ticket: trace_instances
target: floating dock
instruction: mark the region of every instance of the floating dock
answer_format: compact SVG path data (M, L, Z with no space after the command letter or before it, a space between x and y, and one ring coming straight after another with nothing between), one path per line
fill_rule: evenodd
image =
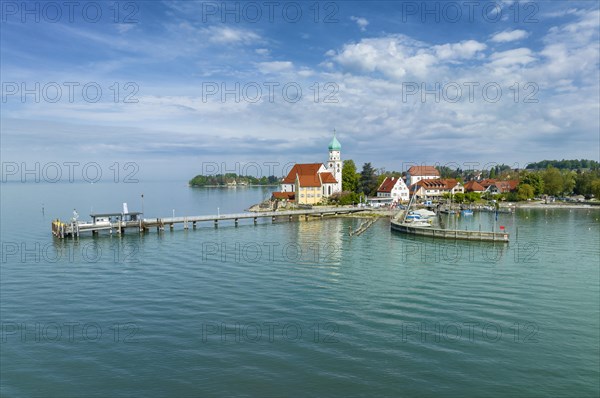
M117 213L91 214L92 222L83 222L75 220L64 222L57 219L52 222L52 234L58 238L77 237L82 233L90 232L96 235L99 231L108 230L111 234L114 232L120 234L124 233L126 229L135 229L141 232L145 232L152 228L163 231L166 226L173 230L175 224L183 224L184 229L195 228L199 222L213 222L216 227L220 221L234 221L236 227L241 219L253 219L255 225L259 218L270 218L274 221L279 218L286 218L290 221L295 217L300 217L304 216L307 221L309 217L320 217L361 212L367 210L363 208L345 208L331 207L327 208L287 211L277 211L254 213L246 213L211 215L158 218L142 218L140 213L135 212L129 213Z

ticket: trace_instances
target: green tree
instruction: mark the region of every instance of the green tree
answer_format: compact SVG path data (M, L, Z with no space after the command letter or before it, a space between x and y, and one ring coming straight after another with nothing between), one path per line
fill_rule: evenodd
M555 196L560 194L563 190L563 179L561 174L559 170L551 166L550 166L543 172L543 178L545 189L545 193Z
M375 173L375 169L372 166L370 162L364 164L360 176L360 181L359 183L360 191L366 195L372 195L377 188L377 177Z
M453 201L457 203L463 203L465 200L465 194L460 192L459 192L453 195Z
M469 203L472 203L480 200L481 198L481 194L477 192L468 192L466 193L465 194L465 201Z
M359 181L357 173L355 164L353 160L344 160L342 170L342 190L349 192L357 192L358 188Z
M535 197L544 193L544 180L542 176L539 172L531 172L523 170L520 176L520 183L529 185L533 188Z
M600 179L595 179L591 184L591 192L597 200L600 200Z
M534 190L532 186L528 184L520 184L517 191L517 198L519 201L523 201L534 197Z
M562 191L566 194L571 194L573 191L576 184L576 173L573 171L567 170L563 170L562 174L563 184Z

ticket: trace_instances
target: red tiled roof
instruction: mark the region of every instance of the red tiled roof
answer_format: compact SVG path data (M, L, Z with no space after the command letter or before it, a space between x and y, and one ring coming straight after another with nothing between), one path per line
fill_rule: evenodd
M464 184L465 191L472 192L481 192L485 191L486 188L476 181L474 180L468 182Z
M389 193L391 192L394 186L398 181L398 177L386 177L378 189L378 192L382 192Z
M272 195L273 198L278 199L283 199L294 200L295 198L295 193L293 192L273 192Z
M493 179L485 179L481 181L479 181L479 184L485 188L486 188L495 183L497 181Z
M412 176L440 176L440 174L438 170L433 166L412 166L408 171L408 173Z
M455 179L423 179L412 185L417 185L425 188L426 189L437 189L450 190L456 186L459 182Z
M312 175L316 177L317 172L322 165L321 163L314 163L312 164L295 164L288 174L282 182L286 184L294 184L296 180L296 175L302 176L307 175Z
M329 172L318 173L318 172L322 165L321 163L315 163L311 164L295 164L283 181L284 184L295 184L297 177L299 180L300 187L319 187L324 183L337 183L337 181L333 175Z
M508 180L506 181L497 181L492 185L495 185L498 189L500 193L509 192L514 191L517 187L520 181L516 180Z
M324 173L320 173L322 183L337 183L337 181L331 172L325 172Z

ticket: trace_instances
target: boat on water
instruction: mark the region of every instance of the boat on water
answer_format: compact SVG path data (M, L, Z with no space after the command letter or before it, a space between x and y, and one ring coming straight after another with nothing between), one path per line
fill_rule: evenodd
M473 211L470 209L466 209L461 211L461 215L466 216L471 216L473 215Z
M415 195L413 195L407 209L391 219L390 226L392 231L394 231L405 234L444 239L496 242L500 242L509 243L509 234L505 232L497 232L493 231L489 232L479 231L457 230L449 230L432 225L433 220L429 213L434 213L429 210L409 211L415 199ZM426 217L421 217L422 213Z

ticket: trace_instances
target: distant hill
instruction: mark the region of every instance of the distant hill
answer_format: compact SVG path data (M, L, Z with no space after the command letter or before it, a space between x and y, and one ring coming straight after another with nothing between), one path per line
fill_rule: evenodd
M596 161L592 160L583 159L579 160L576 159L572 160L566 160L545 160L538 162L531 163L526 166L526 169L530 170L534 170L545 169L550 166L560 169L574 170L581 169L597 169L600 167L600 163Z

